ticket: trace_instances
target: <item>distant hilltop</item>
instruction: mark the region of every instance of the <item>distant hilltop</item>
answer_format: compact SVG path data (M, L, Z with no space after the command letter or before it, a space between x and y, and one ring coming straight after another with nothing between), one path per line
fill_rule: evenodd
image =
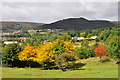
M2 26L2 30L4 32L13 32L19 30L23 30L38 29L56 29L71 30L80 30L91 29L95 29L108 27L112 27L117 26L117 22L116 21L112 21L111 23L111 21L99 20L88 20L84 18L67 18L69 19L65 19L57 21L53 23L47 24L42 23L26 22L15 22L11 21L13 22L10 21L4 22L0 22L1 23L3 24L1 25L0 24L0 28Z
M67 18L69 19L65 19L58 21L55 22L50 24L45 24L41 26L42 28L47 29L57 29L72 30L80 30L91 29L95 29L109 27L113 27L117 25L112 22L104 20L88 20L84 18Z

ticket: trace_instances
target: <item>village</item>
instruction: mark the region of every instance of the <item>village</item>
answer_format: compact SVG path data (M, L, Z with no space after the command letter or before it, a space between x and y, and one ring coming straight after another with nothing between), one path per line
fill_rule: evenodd
M22 30L19 30L11 33L2 33L0 34L2 37L3 44L7 45L7 44L13 44L13 43L22 43L23 40L25 43L26 39L30 39L31 40L32 38L28 38L28 37L17 37L17 38L12 38L12 39L10 39L11 37L8 37L8 36L10 36L10 35L17 35L17 34L20 34L22 32ZM41 33L46 33L46 32L55 32L55 31L62 31L62 29L40 29L40 30L27 30L28 33L40 33L41 32ZM92 37L86 38L86 37L71 37L71 39L75 39L75 40L83 40L84 39L84 40L86 39L87 40L87 39L92 39L93 40L97 38L97 36L91 36ZM50 42L48 40L44 40L44 42L43 42L44 44ZM19 41L19 40L22 40L22 41ZM6 37L7 36L7 37Z

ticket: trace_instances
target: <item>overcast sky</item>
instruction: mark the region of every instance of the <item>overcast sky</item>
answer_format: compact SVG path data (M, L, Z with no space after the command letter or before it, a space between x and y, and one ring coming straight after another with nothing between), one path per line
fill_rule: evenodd
M1 14L2 18L1 17L2 21L23 21L32 22L49 23L54 22L62 19L71 18L76 18L83 17L90 20L100 19L105 20L117 21L118 19L118 2L2 2L2 4L0 8L2 12Z

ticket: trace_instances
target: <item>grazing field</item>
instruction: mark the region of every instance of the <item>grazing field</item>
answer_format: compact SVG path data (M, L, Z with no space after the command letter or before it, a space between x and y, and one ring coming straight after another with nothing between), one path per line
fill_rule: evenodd
M77 62L85 63L85 67L84 65L81 69L80 67L80 70L68 70L64 72L63 72L60 70L40 70L40 68L5 68L5 66L2 70L2 77L5 78L118 78L118 65L113 62L100 63L99 60L99 58L88 58L90 59L80 60Z

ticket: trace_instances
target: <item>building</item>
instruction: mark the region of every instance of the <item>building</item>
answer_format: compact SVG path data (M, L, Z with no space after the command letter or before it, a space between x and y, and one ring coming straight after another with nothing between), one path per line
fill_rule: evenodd
M85 39L85 37L72 37L72 39L79 39L77 40Z
M4 41L4 44L8 44L19 43L17 41Z
M2 35L10 35L10 33L2 33Z
M96 36L92 36L91 39L96 39L98 37Z

